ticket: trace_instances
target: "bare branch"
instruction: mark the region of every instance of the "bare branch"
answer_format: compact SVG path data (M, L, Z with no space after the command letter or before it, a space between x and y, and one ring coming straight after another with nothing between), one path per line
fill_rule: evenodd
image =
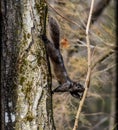
M93 130L94 130L103 123L107 120L108 120L108 117L105 117L97 123L93 128L90 129Z
M113 54L114 51L113 50L110 50L106 52L105 50L105 53L101 56L97 58L97 59L92 65L91 69L93 69L96 65L104 60L112 54Z
M89 29L91 21L93 8L94 2L94 0L91 1L91 6L89 15L86 29L86 39L87 45L88 59L88 70L85 83L85 90L82 98L80 102L79 107L77 112L75 121L74 125L73 130L76 130L78 126L78 124L80 113L82 109L84 103L88 90L90 82L91 70L91 55L90 42L88 32L89 34Z

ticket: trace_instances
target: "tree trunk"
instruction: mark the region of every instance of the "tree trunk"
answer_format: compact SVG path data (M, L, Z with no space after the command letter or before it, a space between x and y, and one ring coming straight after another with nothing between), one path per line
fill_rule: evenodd
M49 71L48 62L47 55L46 57L45 47L39 37L42 32L44 25L44 21L43 23L44 18L46 5L43 0L1 0L2 9L2 50L2 61L1 65L2 69L1 82L1 96L2 114L1 112L2 122L1 129L4 130L55 130L53 119L52 107L51 84L51 79Z

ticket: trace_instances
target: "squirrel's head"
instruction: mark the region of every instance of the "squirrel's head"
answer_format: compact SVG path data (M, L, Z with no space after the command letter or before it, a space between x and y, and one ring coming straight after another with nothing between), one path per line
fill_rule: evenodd
M72 96L80 99L82 98L84 90L85 90L84 86L82 85L78 82L73 82L70 89L70 92Z

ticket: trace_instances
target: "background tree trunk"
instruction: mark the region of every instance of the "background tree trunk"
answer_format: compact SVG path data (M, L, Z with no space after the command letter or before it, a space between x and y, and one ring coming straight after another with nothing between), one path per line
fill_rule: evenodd
M2 121L2 125L1 130L14 130L12 129L20 130L55 130L53 119L52 107L51 84L51 79L49 73L46 54L44 45L39 38L39 36L42 31L44 25L43 21L45 13L45 6L44 0L23 0L19 1L11 0L1 0L2 9L2 50L2 61L1 66L2 70L1 85L1 101L2 109L1 113Z

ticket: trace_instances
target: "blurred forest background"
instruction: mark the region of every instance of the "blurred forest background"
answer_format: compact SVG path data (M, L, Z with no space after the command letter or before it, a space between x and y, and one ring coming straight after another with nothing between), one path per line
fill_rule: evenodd
M115 55L116 49L116 36L115 13L115 9L116 1L112 0L108 0L105 2L109 1L100 15L91 25L90 30L90 39L92 55L92 71L90 87L81 113L79 125L79 130L112 130L115 126L114 122L115 110L115 91L116 69ZM85 80L87 71L87 50L85 36L85 31L86 27L87 19L89 15L90 4L91 0L48 0L48 5L49 9L48 13L57 19L59 23L61 32L61 39L67 39L69 43L65 44L61 43L61 50L64 60L67 71L70 77L76 81L80 81L83 85ZM72 130L74 124L75 118L79 103L78 99L74 98L68 93L56 93L53 97L54 117L57 130ZM58 84L53 73L53 90ZM94 4L94 9L96 9L100 0L96 0Z

